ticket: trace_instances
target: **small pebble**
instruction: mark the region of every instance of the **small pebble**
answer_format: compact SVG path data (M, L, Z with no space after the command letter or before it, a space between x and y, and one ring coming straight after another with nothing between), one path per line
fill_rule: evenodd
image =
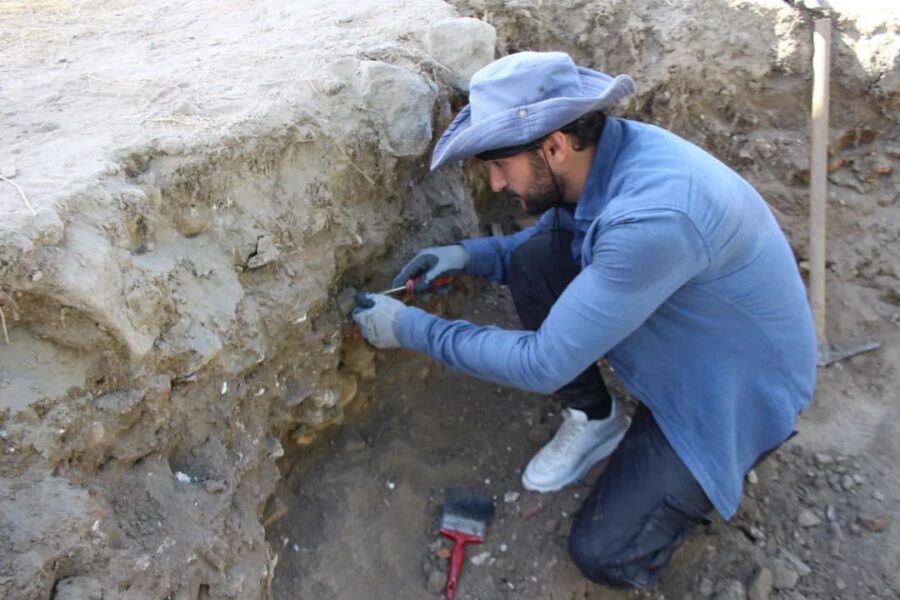
M802 527L806 528L813 527L821 523L821 519L814 513L808 509L802 509L798 516L798 524Z
M504 494L504 503L513 503L517 501L520 497L520 493L515 491L509 491Z
M880 532L887 528L890 518L888 513L875 506L864 507L859 513L857 520L862 527L871 532Z
M746 476L747 483L751 485L757 485L759 482L758 476L755 470L751 469Z
M435 569L431 571L428 577L426 585L428 592L435 594L439 594L444 591L447 580L447 575L439 570Z

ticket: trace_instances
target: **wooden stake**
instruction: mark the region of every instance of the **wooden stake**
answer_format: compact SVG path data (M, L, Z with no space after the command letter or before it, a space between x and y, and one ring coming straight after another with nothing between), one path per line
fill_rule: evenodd
M826 237L827 173L829 114L830 57L831 39L831 21L829 17L815 20L813 64L813 81L810 156L810 301L820 348L827 348L825 280Z

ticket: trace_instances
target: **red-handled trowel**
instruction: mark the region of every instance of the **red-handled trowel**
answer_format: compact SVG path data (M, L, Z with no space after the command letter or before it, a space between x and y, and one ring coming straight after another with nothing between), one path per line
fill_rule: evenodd
M463 562L466 544L479 544L483 542L487 526L494 513L494 504L490 498L474 492L451 488L447 491L441 523L440 533L454 541L451 557L445 596L446 600L454 600Z

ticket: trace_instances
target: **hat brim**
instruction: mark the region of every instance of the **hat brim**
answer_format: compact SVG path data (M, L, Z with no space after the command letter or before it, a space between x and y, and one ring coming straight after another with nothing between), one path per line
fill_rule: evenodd
M629 75L620 75L614 78L590 69L578 67L584 97L558 97L514 108L492 115L476 124L471 123L471 111L468 105L460 112L437 142L432 156L431 171L451 162L462 160L490 150L526 144L556 130L590 112L602 110L635 93L636 85Z

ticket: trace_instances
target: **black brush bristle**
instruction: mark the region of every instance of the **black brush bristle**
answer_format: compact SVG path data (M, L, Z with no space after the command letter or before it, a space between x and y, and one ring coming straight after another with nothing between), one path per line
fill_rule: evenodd
M482 522L486 524L490 521L495 511L495 507L492 499L479 493L457 488L449 488L447 491L444 504L444 513L453 515L462 518Z

